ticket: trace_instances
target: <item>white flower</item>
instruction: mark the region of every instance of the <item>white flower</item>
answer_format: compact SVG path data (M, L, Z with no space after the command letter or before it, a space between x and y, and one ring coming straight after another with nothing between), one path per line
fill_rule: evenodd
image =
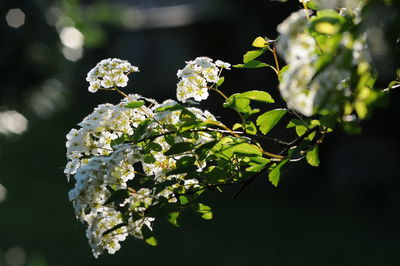
M208 90L207 88L203 88L199 89L195 91L193 96L196 101L199 101L207 99L209 95Z
M182 69L177 71L177 75L180 79L177 85L177 99L182 102L186 102L186 100L190 98L194 98L194 100L199 101L207 99L209 95L208 88L215 84L219 80L222 69L230 69L231 64L218 60L214 63L212 59L207 57L197 57L196 59L186 62L187 65Z
M182 70L178 70L177 75L180 78L188 78L192 76L195 72L191 66L192 65L189 65L185 66Z
M107 76L105 76L101 81L101 86L104 88L110 88L114 86L114 83L111 77Z
M93 80L95 81L91 81L88 90L93 93L97 92L97 89L98 91L101 87L101 84L99 80Z
M93 93L103 88L108 89L116 87L126 87L129 79L127 75L133 72L137 72L140 70L135 66L133 66L127 61L115 58L113 59L105 59L100 62L92 69L88 72L86 80L90 83L88 90Z
M213 66L214 64L212 63L212 59L211 59L207 57L198 57L192 62L196 65L202 68L209 68Z
M115 80L115 82L116 86L121 87L125 87L127 86L128 78L128 77L124 75L122 75L118 76Z
M215 63L217 67L218 65L218 67L230 70L231 64L224 62L220 60L216 60Z

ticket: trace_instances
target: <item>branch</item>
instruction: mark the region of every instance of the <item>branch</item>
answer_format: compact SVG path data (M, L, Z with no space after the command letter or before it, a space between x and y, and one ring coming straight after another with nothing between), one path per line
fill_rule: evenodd
M289 145L284 148L278 155L283 155L287 153L292 147L296 146L308 136L315 131L319 129L319 127L317 126L307 130L304 134L298 137L291 142L290 141ZM263 170L248 179L244 181L243 181L242 185L238 190L232 197L232 199L236 199L243 190L259 176L269 169L269 168L273 163L272 161L265 166Z

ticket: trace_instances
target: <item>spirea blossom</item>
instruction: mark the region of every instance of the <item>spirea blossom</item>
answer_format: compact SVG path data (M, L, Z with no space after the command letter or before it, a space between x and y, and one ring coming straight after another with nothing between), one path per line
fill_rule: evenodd
M294 13L277 27L280 37L277 46L278 51L282 54L288 65L287 69L283 72L281 81L279 87L281 94L287 102L288 107L306 116L313 116L318 110L327 109L333 112L337 112L339 107L338 102L341 97L348 97L351 93L348 84L351 77L351 73L348 67L343 67L346 63L346 55L338 53L336 57L325 67L321 71L317 71L319 49L316 40L308 33L308 21L304 9ZM339 46L344 47L348 47L351 42L344 37L342 42ZM358 59L353 64L357 64Z
M186 173L169 174L176 166L178 160L188 155L184 154L171 156L165 154L171 147L165 136L173 136L170 126L181 122L181 115L182 109L167 109L178 105L176 101L168 100L160 104L154 100L131 93L117 104L100 104L74 128L66 136L67 157L68 161L64 172L69 180L72 175L75 185L69 192L69 199L73 205L76 217L87 226L86 234L93 253L96 258L106 250L111 255L120 249L120 242L125 240L128 235L143 239L143 226L151 230L154 218L145 213L147 209L159 203L161 199L171 202L177 201L173 191L178 188L189 189L198 186L199 181L194 178L186 179ZM203 78L207 82L217 80L218 72L215 77L206 71L219 71L218 67L209 58L198 58L190 65L198 71L198 78ZM200 145L208 142L213 139L209 133L203 132L198 132L196 138L186 139L179 137L173 137L175 143L184 142L189 142L193 145ZM203 111L197 108L186 108L199 121L216 121L215 117L207 111ZM138 175L147 177L155 186L131 188L127 183L136 179ZM99 63L102 67L106 66L111 73L114 68L120 69L123 61L106 60L107 63ZM124 200L119 202L109 201L113 194L122 191L126 194ZM204 167L205 163L197 157L195 165L199 172ZM171 184L160 189L156 185L167 181ZM221 61L217 64L222 68L229 68L230 65ZM129 103L140 103L137 107L130 108ZM149 142L153 143L153 149L149 149Z
M197 57L197 59L186 62L186 66L182 69L177 71L177 75L180 79L177 85L177 99L182 102L186 102L187 99L192 98L196 101L201 101L207 99L209 95L209 87L215 84L219 80L221 73L222 69L228 69L229 71L231 64L218 60L214 62L211 58L205 57Z
M90 84L88 90L93 93L98 91L100 89L108 89L116 87L126 87L129 79L128 76L130 73L139 71L138 67L132 65L127 61L115 58L105 59L98 63L88 74L86 79Z

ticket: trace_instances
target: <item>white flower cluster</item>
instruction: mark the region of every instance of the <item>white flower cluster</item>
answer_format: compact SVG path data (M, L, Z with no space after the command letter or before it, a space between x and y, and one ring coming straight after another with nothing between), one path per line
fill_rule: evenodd
M152 99L145 98L138 95L129 95L117 105L109 104L101 104L89 115L80 122L78 129L73 129L68 133L66 145L68 162L64 171L68 178L73 175L75 182L75 187L69 191L69 199L72 201L77 218L88 225L86 233L95 258L99 256L106 249L111 255L120 249L119 241L124 241L129 234L137 238L143 238L142 231L143 225L151 229L154 218L146 215L145 211L149 207L157 204L162 196L171 202L177 202L172 190L181 187L187 189L198 186L198 179L185 179L186 174L169 175L168 172L175 169L177 161L185 156L195 157L199 172L204 165L193 152L189 152L172 156L168 156L164 154L171 146L164 137L173 131L167 127L181 123L181 110L168 111L168 107L178 105L174 100L168 100L161 104ZM185 141L197 145L211 141L213 137L208 133L198 131L196 138L184 139L178 136L173 136L176 143ZM128 181L145 175L153 181L155 187L134 189L128 186ZM187 108L200 121L215 121L215 117L211 113L195 108ZM145 121L150 121L145 128L139 140L135 142L131 140L139 124ZM115 191L126 191L126 198L121 202L107 202ZM156 191L155 185L162 182L171 180L175 182L160 191ZM137 103L142 101L147 104L134 108L129 108L129 103ZM149 141L157 147L149 150ZM120 212L123 207L124 213Z
M89 163L79 168L75 176L76 183L75 188L69 191L69 198L73 203L76 215L79 220L87 223L88 227L86 233L94 255L97 258L106 249L111 255L120 249L119 241L124 241L129 234L133 235L138 238L142 238L141 227L145 225L151 228L152 217L143 217L135 221L130 217L124 219L123 214L118 211L111 205L105 207L105 203L111 195L110 187L116 190L126 189L128 181L134 178L134 172L132 164L136 161L133 148L126 144L116 147L116 151L109 156L96 156L91 159ZM131 199L135 194L127 200L119 205L121 207L129 206L129 208L140 201L148 206L152 201L149 190L144 189L136 192L140 196L139 200L134 201ZM125 224L107 234L103 233L121 224Z
M340 65L344 60L341 55L334 59L324 70L317 73L315 65L318 58L317 51L317 45L315 39L307 33L306 29L308 25L308 21L304 9L294 13L278 26L278 31L280 34L277 49L284 57L289 66L282 74L282 80L279 86L282 97L287 101L288 107L306 116L312 116L318 108L330 108L331 112L335 105L330 105L329 101L337 100L334 93L347 96L350 94L347 84L351 74L349 70L341 69Z
M219 80L221 73L222 69L230 69L230 64L217 59L214 63L212 59L205 57L197 57L197 59L186 62L186 66L182 69L177 71L177 75L180 79L177 85L177 99L182 102L184 102L190 98L194 98L194 100L199 101L207 99L209 95L209 84L213 85Z
M97 92L100 89L111 89L115 87L126 87L128 80L128 75L133 72L137 72L139 71L138 67L132 65L127 61L115 58L114 59L108 58L110 59L105 59L98 63L88 74L86 79L90 84L88 90L93 93Z
M93 112L85 118L78 124L81 128L77 129L72 129L67 135L67 142L66 142L68 162L64 172L67 176L75 174L78 168L89 162L88 156L94 156L109 155L113 150L111 145L112 141L120 137L124 134L132 134L133 130L132 126L135 126L149 116L146 114L151 111L145 106L133 109L125 106L130 102L145 99L138 95L128 95L130 96L117 105L107 104L102 104L95 108ZM151 99L146 99L148 101L155 101Z

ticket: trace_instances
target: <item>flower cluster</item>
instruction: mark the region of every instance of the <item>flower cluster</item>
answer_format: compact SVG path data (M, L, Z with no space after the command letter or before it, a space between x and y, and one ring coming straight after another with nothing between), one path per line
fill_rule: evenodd
M89 162L88 156L106 156L113 152L112 142L124 134L132 134L133 131L132 126L136 126L147 117L148 108L144 106L134 109L125 107L128 102L143 99L138 95L131 95L117 105L107 104L102 104L95 108L93 112L85 118L78 124L81 128L77 129L72 129L67 135L67 143L66 141L68 163L64 171L67 176L75 174L78 168ZM148 101L153 102L153 99L145 99Z
M184 138L176 134L176 125L185 123L183 112L201 123L209 121L217 121L211 113L195 108L187 108L181 109L179 104L171 99L159 104L154 100L135 95L128 95L121 102L115 105L111 104L101 104L78 124L80 128L71 130L67 135L66 145L68 162L64 171L68 178L73 175L75 182L75 187L69 191L69 199L73 204L76 216L82 222L87 224L86 234L95 257L99 256L106 249L111 255L120 249L119 241L124 241L129 234L143 240L143 229L151 230L154 218L146 212L151 207L157 206L162 200L175 203L177 199L174 193L177 189L181 191L197 187L200 182L195 178L187 178L185 173L170 174L180 162L187 159L193 163L194 171L201 171L205 164L197 155L189 151L171 155L167 153L174 143L183 143L195 146L199 146L214 139L211 132L198 131L195 138ZM152 185L134 187L131 183L141 183L134 180L142 178ZM156 185L170 182L161 189ZM118 197L118 192L124 196ZM119 69L119 65L114 66Z
M86 79L90 84L88 90L93 93L97 92L100 89L111 89L117 87L126 87L128 80L128 75L133 72L137 72L140 70L135 66L133 66L127 61L115 58L113 59L108 58L110 59L105 59L98 63L88 74Z
M281 94L287 102L288 107L306 116L311 116L322 110L326 110L337 113L342 105L341 99L348 97L352 94L349 84L352 76L352 67L358 65L361 61L365 61L367 57L365 43L361 38L354 40L352 35L346 34L342 34L337 44L332 45L333 40L329 40L329 36L324 39L321 33L317 44L317 38L311 34L312 28L304 9L294 13L278 26L278 30L280 37L277 47L279 52L283 55L288 65L287 69L282 73L282 80L279 86ZM339 25L331 25L332 29L339 28ZM324 48L325 43L334 48ZM330 51L331 55L325 51ZM353 54L348 52L353 50ZM341 16L337 13L337 17Z
M190 98L194 98L194 100L199 101L207 99L209 95L209 86L217 83L220 77L222 69L230 69L230 64L217 59L214 63L212 59L205 57L199 57L194 60L186 62L187 63L185 67L177 72L177 76L181 79L180 80L177 85L177 99L182 102L186 102L186 100Z
M123 241L130 233L141 239L141 226L134 227L129 223L125 226L119 228L108 234L104 234L107 230L127 221L132 223L131 218L126 218L118 211L114 207L104 204L111 195L112 190L110 186L118 190L127 188L126 182L134 178L133 167L130 163L131 157L129 153L133 151L128 147L122 146L108 157L95 157L91 159L89 163L79 169L75 176L76 184L74 189L70 190L69 197L73 204L77 218L82 222L86 222L88 226L86 233L95 258L97 257L106 249L111 254L115 253L120 247L119 241ZM143 217L140 222L150 227L151 217ZM125 202L120 204L120 207L130 204Z

